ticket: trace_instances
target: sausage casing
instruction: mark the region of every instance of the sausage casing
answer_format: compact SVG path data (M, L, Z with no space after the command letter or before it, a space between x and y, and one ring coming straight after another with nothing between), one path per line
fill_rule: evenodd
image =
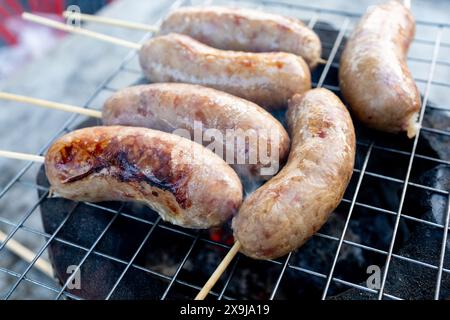
M290 154L286 166L273 178L246 198L232 224L235 238L241 242L241 251L248 256L258 259L271 259L279 257L299 247L325 223L329 215L339 204L352 174L355 155L355 135L352 120L347 110L337 96L325 89L314 89L302 95L295 95L289 103L288 119L292 142Z
M230 164L244 181L251 183L267 179L278 172L279 165L284 163L288 154L290 143L289 137L283 126L269 113L255 104L248 101L217 90L196 85L176 83L160 83L131 87L118 91L105 102L103 108L103 122L107 125L125 125L150 128L170 133L181 133L180 129L188 130L189 134L186 138L202 140L196 142L219 149L222 153L224 159L231 159ZM247 138L256 137L257 142L253 145L235 143L227 134L231 134L242 141ZM251 148L260 150L263 145L267 148L263 159L259 153L253 163L249 155ZM217 129L220 134L208 138L208 132L213 135ZM244 163L238 159L245 159ZM265 168L274 170L261 170ZM202 137L197 137L199 132Z
M146 42L140 50L140 62L145 74L151 82L178 82L202 85L220 90L251 101L268 109L277 109L286 107L288 99L296 93L302 93L311 88L311 77L309 69L302 58L288 53L250 53L218 50L207 46L187 36L176 34L171 34L153 38Z
M77 201L99 202L104 201L135 201L144 203L159 213L163 219L175 224L190 228L207 228L221 224L236 212L242 201L242 186L235 172L221 159L213 153L200 145L183 138L163 132L142 128L112 126L85 128L65 135L52 144L46 156L45 163L46 173L53 191L65 198Z
M406 58L409 46L415 34L415 22L410 10L397 1L392 1L376 6L370 7L353 32L342 54L339 72L340 86L344 97L359 120L368 126L379 130L394 133L402 131L406 131L409 137L415 136L417 129L416 121L420 107L420 94L406 63Z
M301 56L307 63L311 69L316 67L321 57L321 45L319 37L299 20L278 15L249 9L235 9L223 7L207 6L209 7L189 7L177 9L168 16L163 22L160 29L160 34L178 33L187 35L201 42L218 49L253 52L288 52Z

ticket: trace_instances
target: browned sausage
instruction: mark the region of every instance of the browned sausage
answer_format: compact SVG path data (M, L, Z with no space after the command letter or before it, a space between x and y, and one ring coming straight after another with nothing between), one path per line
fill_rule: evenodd
M163 132L142 128L113 126L109 127L95 127L78 130L68 134L59 139L50 147L45 160L46 173L53 191L65 198L77 201L99 202L104 201L135 201L144 203L159 213L163 219L172 223L189 228L207 228L221 224L231 217L238 209L242 200L242 186L235 172L221 159L213 153L200 145L183 138Z
M217 90L195 85L176 83L163 83L131 87L118 91L107 100L103 108L103 122L107 125L126 125L150 128L170 133L178 133L183 134L180 129L187 130L188 134L186 138L197 139L206 146L216 147L216 151L221 151L224 159L228 159L230 164L244 181L252 183L269 178L278 172L279 165L285 162L289 151L290 141L288 134L281 124L270 114L255 104L248 101ZM234 137L239 138L244 142L252 138L257 138L251 143L234 143ZM264 156L256 151L256 158L251 158L250 150L263 152ZM201 137L196 137L196 130L200 133ZM215 130L219 131L220 135L215 135ZM264 153L262 147L268 148Z
M370 7L353 32L343 52L339 72L340 86L344 97L359 120L371 128L394 133L402 131L406 131L409 137L415 136L417 131L417 119L420 106L420 94L406 63L407 52L415 33L415 22L410 10L397 1L391 1L381 5Z
M241 242L241 251L248 256L258 259L272 259L284 255L300 246L317 231L326 222L329 215L337 206L341 200L352 173L355 155L355 135L352 121L346 108L334 94L325 89L314 89L302 95L295 95L289 103L288 119L292 142L291 151L286 166L273 178L247 198L242 205L237 216L233 220L234 237Z
M203 85L223 91L251 101L269 109L277 109L286 107L288 99L296 93L302 93L311 88L311 77L309 69L302 58L293 54L285 53L249 53L218 50L207 46L189 37L178 34L170 34L153 38L144 44L140 52L140 62L145 74L151 82L179 82Z
M316 67L321 57L321 45L319 37L299 20L282 16L249 9L237 9L209 6L207 7L188 7L175 10L164 20L160 29L160 34L179 33L187 35L201 42L218 49L253 52L288 52L301 56L308 64L311 69Z

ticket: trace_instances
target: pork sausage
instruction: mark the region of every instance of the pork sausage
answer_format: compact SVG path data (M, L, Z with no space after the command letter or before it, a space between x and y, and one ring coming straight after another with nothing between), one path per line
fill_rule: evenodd
M203 85L217 89L251 101L268 109L278 109L287 107L287 100L296 93L302 93L311 88L311 77L309 69L302 58L293 54L285 53L249 53L219 50L207 46L187 36L176 34L170 34L153 38L146 42L140 50L140 62L145 74L151 82L179 82Z
M269 113L255 104L248 101L217 90L196 85L176 83L161 83L131 87L120 90L111 96L105 103L103 107L103 121L105 125L120 125L145 127L171 133L182 132L178 130L187 130L189 134L185 137L213 148L222 153L223 157L245 182L256 182L267 179L278 172L279 165L284 163L288 154L290 143L289 137L283 126ZM234 138L241 139L244 143L236 143ZM256 157L251 158L251 151L256 151ZM216 135L214 130L218 130L220 134Z
M218 49L252 52L288 52L301 56L313 70L321 59L321 42L316 33L296 19L249 9L235 9L223 7L210 6L206 7L188 7L175 10L163 21L159 34L163 35L171 33L178 33L187 35L201 42Z
M415 22L410 10L398 1L391 1L381 5L370 7L357 26L346 45L342 55L339 71L340 88L345 99L358 119L369 127L387 132L395 133L405 131L410 138L415 136L417 131L417 120L420 107L420 94L406 63L407 52L415 33Z
M352 174L355 155L355 132L349 113L337 96L325 89L314 89L302 95L294 95L289 104L288 121L292 142L290 154L286 166L274 177L247 198L232 223L235 238L241 243L241 251L252 258L261 259L273 259L284 255L300 246L316 232L317 232L340 202Z
M188 228L207 228L222 224L236 212L242 201L242 186L235 172L221 159L209 150L188 140L168 133L142 128L113 126L85 128L65 135L52 144L45 158L45 168L52 190L63 197L71 200L92 202L111 201L135 201L144 203L159 213L164 220Z

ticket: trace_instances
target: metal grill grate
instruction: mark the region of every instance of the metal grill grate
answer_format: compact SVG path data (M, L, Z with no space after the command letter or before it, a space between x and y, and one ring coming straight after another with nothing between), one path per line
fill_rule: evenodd
M391 264L393 259L398 259L416 266L424 267L436 273L434 299L445 298L440 295L443 273L450 274L445 254L449 226L450 204L450 190L443 190L412 181L411 174L417 161L429 161L436 164L450 165L450 159L445 160L420 153L418 147L423 132L434 135L450 136L450 131L423 126L415 139L405 144L394 139L385 144L377 133L358 132L358 148L364 151L360 160L361 166L356 166L354 172L355 185L353 193L345 197L342 203L348 207L344 226L338 236L318 232L315 236L326 240L337 247L331 263L325 267L329 272L321 272L291 264L292 253L281 260L271 260L266 263L278 266L280 271L271 290L270 298L274 299L287 272L295 272L322 279L324 283L322 294L323 299L328 298L330 286L337 284L373 294L380 299L403 299L386 291L385 287ZM22 282L50 291L56 299L63 297L74 299L81 298L67 291L67 284L61 287L33 279L28 273L36 261L47 249L51 242L57 242L83 252L78 268L91 256L96 256L113 261L123 268L106 298L111 298L131 267L135 270L150 274L168 284L160 297L165 300L172 290L190 289L193 297L200 288L199 284L190 283L179 278L180 271L199 245L222 248L223 254L229 249L228 245L211 240L202 233L182 229L165 224L158 218L154 221L149 221L128 213L123 204L116 210L100 204L83 203L83 205L101 210L110 215L110 220L91 246L86 247L58 236L58 232L63 228L73 212L81 204L76 204L52 234L26 226L26 222L47 197L49 191L24 177L33 164L29 162L0 192L0 202L16 184L46 191L18 222L13 222L0 216L0 224L12 228L6 240L0 246L0 251L6 250L5 245L18 231L31 233L45 239L45 244L37 253L36 259L20 273L0 267L0 272L15 278L14 284L3 298L9 299ZM337 35L332 42L323 42L323 47L329 52L327 63L322 67L314 86L322 86L339 94L339 88L336 83L328 78L330 68L338 68L337 53L342 49L344 37L349 33L352 24L358 20L359 14L310 6L264 1L258 3L257 8L270 12L281 10L289 10L289 14L302 13L302 19L307 21L316 31L328 28L317 22L334 20L339 21ZM433 30L431 38L416 38L415 43L432 48L432 54L429 58L409 56L409 62L422 64L428 68L428 75L425 79L416 78L417 83L424 85L420 120L422 124L426 109L449 110L445 105L428 103L432 87L450 88L450 83L433 80L436 70L450 68L450 61L439 60L439 49L450 48L450 43L443 41L444 32L450 29L450 25L417 20L417 29L424 27ZM396 238L401 219L437 228L442 231L442 244L438 263L431 263L395 253ZM189 241L185 254L171 277L136 263L136 258L145 246L151 236L157 230L163 230L180 236ZM370 289L365 286L335 276L336 267L344 245L379 254L385 258L380 290ZM376 214L392 216L394 222L390 244L387 249L381 249L346 239L346 232L356 207L372 210ZM110 255L96 250L98 244L119 217L143 224L148 230L132 256L127 259ZM445 197L447 210L444 225L413 216L403 211L409 188L416 188ZM364 179L375 179L386 182L401 185L401 196L397 209L387 209L362 201L359 197L364 188ZM131 52L117 68L99 87L84 106L89 108L102 92L112 92L116 90L114 83L119 79L130 74L140 75L141 71L132 64L136 57L136 52ZM369 170L371 158L384 152L406 159L403 178ZM231 265L222 286L216 285L211 295L217 299L233 299L237 298L227 294L227 290L242 259L240 255ZM38 152L42 155L55 138L71 130L79 116L73 115ZM175 2L171 8L191 4L180 0ZM246 6L257 7L253 4L245 3Z

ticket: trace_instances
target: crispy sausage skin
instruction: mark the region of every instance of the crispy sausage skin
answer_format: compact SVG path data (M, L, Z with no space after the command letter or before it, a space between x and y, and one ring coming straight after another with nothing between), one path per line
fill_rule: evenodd
M420 107L420 94L406 63L407 52L415 33L415 21L409 9L399 2L391 1L381 5L370 7L353 32L342 54L339 72L340 86L344 97L359 120L368 126L383 131L395 133L405 130L410 138L415 136L417 131L417 118Z
M296 93L302 93L311 88L311 77L309 69L303 59L293 54L285 53L249 53L219 50L207 46L187 36L173 33L168 35L153 38L146 42L140 51L140 62L145 74L151 82L179 82L203 85L217 89L251 101L268 109L277 109L286 107L288 99Z
M160 83L126 88L117 92L106 101L103 107L103 122L107 125L120 125L145 127L171 133L178 132L180 128L187 130L189 134L186 138L197 139L206 146L217 147L222 151L224 160L231 154L229 163L244 181L251 183L267 179L278 172L278 164L283 164L287 158L290 144L289 136L283 126L269 113L255 104L248 101L217 90L196 85L176 83ZM244 144L233 143L235 139L230 139L226 132L231 133L245 141L246 137L258 137L256 146L259 150L263 144L268 147L264 159L257 157L256 162L250 161L250 148ZM223 139L216 141L216 136L212 139L206 135L213 130L218 130ZM268 174L261 168L270 168L274 165L272 173ZM196 129L201 133L201 137L196 137ZM247 159L244 163L238 159Z
M178 33L187 35L205 44L219 49L252 52L288 52L301 56L307 63L312 70L316 67L321 57L321 43L317 34L306 26L299 20L249 9L236 9L221 7L211 6L207 7L188 7L175 10L164 20L160 30L160 34Z
M248 256L258 259L272 259L284 255L300 246L322 226L341 200L352 174L355 155L355 135L352 121L347 110L337 96L325 89L314 89L302 95L295 95L289 103L288 120L292 140L291 151L286 166L273 178L247 198L232 223L235 238L241 242L241 251Z
M78 130L63 136L50 147L45 160L46 173L53 191L65 198L77 201L99 202L104 201L135 201L144 203L159 213L163 219L174 224L190 228L207 228L221 224L236 212L242 201L242 186L235 172L221 159L213 153L200 145L183 138L163 132L142 128L113 126L109 127L95 127Z

